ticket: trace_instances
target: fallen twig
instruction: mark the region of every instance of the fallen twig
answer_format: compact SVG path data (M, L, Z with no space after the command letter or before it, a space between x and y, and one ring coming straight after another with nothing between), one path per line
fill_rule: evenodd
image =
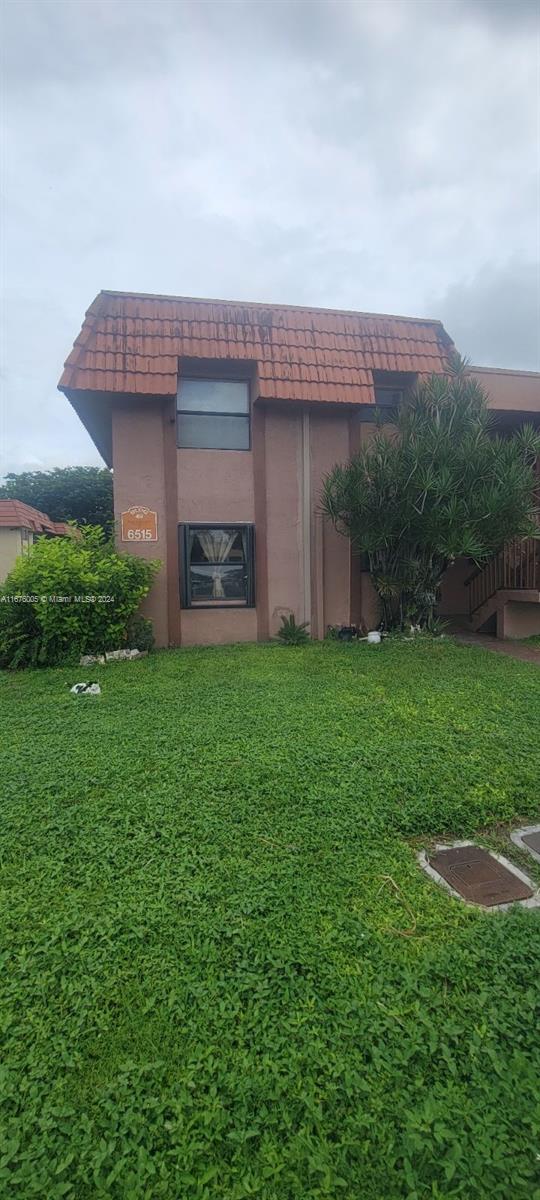
M412 926L406 930L395 929L392 927L387 927L387 931L399 936L408 937L418 936L423 938L425 935L416 933L417 925L417 919L409 903L403 895L401 890L392 877L388 875L380 876L382 883L378 891L377 896L382 891L385 886L389 884L393 888L396 895L400 900L412 919Z

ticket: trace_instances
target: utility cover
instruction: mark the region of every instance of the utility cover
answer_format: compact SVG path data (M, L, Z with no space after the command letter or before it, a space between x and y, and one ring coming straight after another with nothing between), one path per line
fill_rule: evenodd
M540 831L536 831L528 834L522 834L521 840L531 849L540 856Z
M514 901L528 899L534 894L531 888L484 849L473 844L440 851L429 857L429 863L459 895L468 901L488 907L510 903Z

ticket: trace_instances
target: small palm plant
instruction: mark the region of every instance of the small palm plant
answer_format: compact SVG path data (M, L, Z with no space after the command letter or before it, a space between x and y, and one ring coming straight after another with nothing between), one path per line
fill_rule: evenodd
M288 616L282 616L281 621L281 626L277 634L277 638L285 644L297 646L306 644L310 639L307 629L309 622L297 623L293 614Z

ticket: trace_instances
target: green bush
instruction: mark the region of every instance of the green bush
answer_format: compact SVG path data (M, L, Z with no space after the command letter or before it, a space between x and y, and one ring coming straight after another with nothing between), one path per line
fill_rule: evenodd
M139 614L137 614L128 621L126 638L129 648L147 652L153 649L155 640L153 630L152 621Z
M147 592L159 567L159 563L117 552L98 527L88 527L76 538L40 538L27 554L19 558L0 590L0 666L10 668L58 664L86 653L99 653L121 647L126 643L127 626Z
M391 430L381 427L348 463L336 465L323 482L323 510L339 531L351 539L356 554L367 555L372 582L379 597L386 630L420 624L433 631L438 592L445 571L460 555L484 563L510 540L538 535L535 465L540 449L540 434L529 424L507 437L495 431L487 393L468 372L467 365L453 353L448 362L448 375L424 378L393 414Z

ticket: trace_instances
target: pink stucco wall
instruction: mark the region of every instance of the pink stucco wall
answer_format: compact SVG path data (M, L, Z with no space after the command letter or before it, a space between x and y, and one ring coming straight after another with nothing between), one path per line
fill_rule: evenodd
M327 626L363 619L371 629L379 622L378 602L368 573L360 572L359 559L351 558L349 543L328 524L319 508L323 475L369 441L375 426L360 419L365 414L336 405L256 403L252 415L253 450L247 451L176 450L174 400L150 396L140 399L116 398L112 414L115 513L119 524L120 512L142 503L158 513L158 543L120 543L122 550L162 560L161 571L142 609L153 620L157 644L204 644L265 638L276 634L282 614L293 613L298 620L309 620L312 636L323 637ZM199 522L254 522L257 564L256 609L180 609L177 524ZM474 373L489 391L491 408L523 413L540 411L540 376L525 372L515 373L474 368ZM472 568L468 560L458 560L443 580L440 613L460 616L466 611L467 597L464 581ZM518 629L523 637L538 615L523 604L507 606L506 623L508 630Z
M181 616L182 645L204 645L227 644L257 640L257 617L255 608L237 608L228 610L223 608L209 609L183 609Z
M338 463L345 463L350 455L349 423L342 414L332 412L311 412L310 417L311 506L314 523L320 522L319 536L313 538L312 561L312 631L315 636L323 637L328 625L348 624L350 620L350 580L351 558L349 541L337 532L328 520L319 516L324 476Z
M522 413L540 413L540 374L535 372L515 371L493 368L471 367L470 372L488 393L490 409Z
M157 645L166 646L169 640L167 610L167 570L166 513L164 458L164 429L162 408L159 402L150 403L144 401L115 405L112 414L113 455L114 471L114 503L117 544L123 552L135 553L149 559L159 559L162 565L158 576L142 607L143 614L152 620ZM158 542L143 544L120 542L120 513L135 505L144 505L157 512L158 528Z
M540 605L536 603L509 601L502 609L498 615L497 632L499 637L514 639L525 638L535 635L540 635Z
M215 521L221 523L228 521L235 522L254 522L254 510L253 452L248 451L190 450L182 449L177 452L178 517L179 522Z
M266 554L268 585L268 603L270 634L274 635L279 627L282 614L294 613L298 621L304 618L301 491L302 451L302 431L301 414L293 407L266 411L265 434L266 519Z
M250 451L191 450L182 449L177 452L178 523L189 523L214 521L221 524L228 521L250 523L254 522L254 488L253 455ZM224 644L242 641L253 641L257 639L257 618L255 609L201 609L182 609L180 623L182 644Z
M153 619L158 646L178 641L186 645L241 641L276 635L282 614L293 613L298 621L308 619L313 637L323 637L327 625L351 621L351 564L349 543L321 516L320 503L323 476L336 462L348 459L351 447L348 409L310 410L284 405L268 405L254 414L260 436L258 456L252 451L178 450L173 454L174 424L161 401L153 399L116 405L113 418L115 509L117 514L134 504L144 504L158 512L159 543L123 545L124 550L162 559L163 567L143 610ZM178 523L203 522L255 522L258 569L255 609L180 609L178 567L171 555ZM167 579L168 560L172 567Z

